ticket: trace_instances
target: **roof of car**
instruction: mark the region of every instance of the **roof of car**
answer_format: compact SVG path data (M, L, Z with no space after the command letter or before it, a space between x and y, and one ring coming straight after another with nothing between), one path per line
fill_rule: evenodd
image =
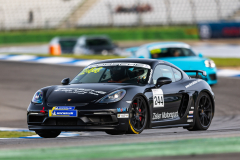
M142 46L149 48L148 49L150 50L162 48L177 47L184 48L188 48L189 50L190 46L190 45L187 44L182 42L155 42L153 43L149 43Z
M152 59L135 58L121 58L119 59L113 59L98 61L91 64L92 66L92 64L107 63L116 63L120 62L135 63L142 63L150 65L157 63L164 63L171 64L167 62L162 60Z

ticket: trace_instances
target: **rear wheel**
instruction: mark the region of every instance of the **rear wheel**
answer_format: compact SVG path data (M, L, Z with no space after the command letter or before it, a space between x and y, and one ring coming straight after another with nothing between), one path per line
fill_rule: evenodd
M42 131L35 131L37 135L38 134L40 137L45 138L55 138L62 132L60 131L46 131L40 130Z
M131 106L129 109L129 127L127 133L130 134L139 134L143 131L147 124L148 112L147 106L145 100L140 96L133 98L133 100Z
M197 107L195 109L195 114L194 112L195 119L195 123L193 127L189 128L186 128L190 131L203 130L207 130L209 127L211 123L213 116L213 107L212 102L208 94L204 92L202 93L200 93L200 94L197 101Z

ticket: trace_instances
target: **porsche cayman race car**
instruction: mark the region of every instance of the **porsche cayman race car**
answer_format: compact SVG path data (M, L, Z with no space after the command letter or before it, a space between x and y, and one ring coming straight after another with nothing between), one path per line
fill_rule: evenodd
M46 138L52 138L56 137L63 131L104 131L109 134L140 134L144 129L182 127L190 131L197 130L207 130L211 123L215 109L214 94L207 82L201 79L190 78L185 72L168 62L160 60L148 59L116 59L95 62L83 69L71 82L69 78L62 79L62 85L49 86L41 89L35 93L27 110L27 116L28 128L34 131L40 136ZM207 75L204 71L199 70L191 71L200 74Z

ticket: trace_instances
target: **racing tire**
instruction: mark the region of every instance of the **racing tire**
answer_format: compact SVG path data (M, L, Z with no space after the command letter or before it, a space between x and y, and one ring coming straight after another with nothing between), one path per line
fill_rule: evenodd
M40 137L45 138L56 138L58 136L60 136L58 135L62 132L60 131L36 131L34 132L40 136Z
M197 107L195 107L194 115L195 117L195 123L193 127L186 128L187 130L192 131L207 130L209 127L211 123L213 116L213 107L212 102L209 96L206 92L202 92L198 97L197 102Z
M124 132L120 131L122 132L116 131L105 131L107 134L112 135L122 135L126 133L124 130Z
M138 96L134 98L130 107L129 108L129 124L127 134L140 134L145 128L147 124L148 116L148 110L146 102L141 96Z

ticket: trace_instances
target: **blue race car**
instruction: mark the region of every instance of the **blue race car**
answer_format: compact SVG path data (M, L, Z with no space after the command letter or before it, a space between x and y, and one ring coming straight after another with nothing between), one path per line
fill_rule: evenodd
M216 73L217 71L215 63L211 60L207 58L203 57L200 53L198 56L192 51L190 46L188 44L180 42L155 42L157 43L152 43L143 45L139 47L137 47L129 48L125 51L132 52L134 58L147 58L158 59L170 62L178 67L183 70L202 70L206 71L207 75L206 77L202 76L197 78L201 78L208 82L209 85L213 85L217 83L217 75ZM195 74L188 71L188 75L195 78Z

